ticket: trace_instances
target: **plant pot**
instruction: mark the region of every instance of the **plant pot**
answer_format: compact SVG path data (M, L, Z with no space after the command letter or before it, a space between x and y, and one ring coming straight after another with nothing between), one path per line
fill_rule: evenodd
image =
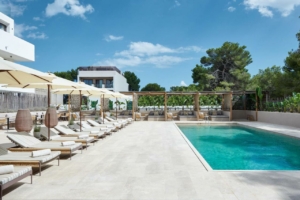
M74 129L74 125L69 125L67 126L71 129Z
M23 109L25 110L18 110L15 121L15 128L17 131L18 132L30 132L32 129L33 123L31 115L29 110L27 109Z
M34 132L34 137L38 139L40 139L40 132Z
M46 113L45 116L45 120L44 122L46 127L50 128L54 128L58 123L58 119L57 115L56 110L55 108L48 108Z

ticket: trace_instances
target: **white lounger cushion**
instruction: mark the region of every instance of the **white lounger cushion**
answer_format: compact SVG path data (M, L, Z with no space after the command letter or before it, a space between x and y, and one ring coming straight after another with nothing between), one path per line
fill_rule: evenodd
M50 155L51 154L51 150L49 149L46 149L42 150L32 151L32 155L31 156L33 157L37 157L46 155Z
M9 153L5 155L1 155L0 157L0 161L40 161L42 163L46 162L53 159L54 158L61 154L61 152L59 151L51 151L51 153L50 155L46 155L33 158L31 155L31 152L9 152Z
M61 146L70 146L75 144L75 141L68 141L60 143L63 145Z
M0 175L12 173L14 172L14 166L12 165L7 165L5 166L0 166Z
M86 139L90 136L86 135L80 135L79 134L78 139Z
M7 137L12 140L17 142L21 147L27 147L34 146L38 144L43 143L41 141L29 135L27 134L29 133L24 134L26 133L14 133L10 134L7 134Z
M43 149L59 149L64 148L67 150L72 150L77 148L81 146L80 142L71 146L66 147L62 147L58 142L42 142L39 140L31 136L26 136L29 134L27 133L26 133L27 135L22 135L18 133L15 133L11 134L7 134L7 137L13 141L15 143L16 143L22 147L30 148Z
M17 178L30 171L32 171L32 168L30 167L20 167L16 166L14 167L14 171L13 173L0 175L0 184L3 184L1 185L8 183L8 182Z

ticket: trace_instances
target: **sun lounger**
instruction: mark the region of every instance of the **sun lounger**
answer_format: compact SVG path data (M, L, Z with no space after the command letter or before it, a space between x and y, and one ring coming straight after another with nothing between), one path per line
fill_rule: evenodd
M60 136L58 131L53 128L50 128L50 141L61 142L69 141L73 141L77 143L81 143L86 146L86 150L88 146L88 143L91 143L95 141L94 138L95 137L90 137L89 134L84 135L84 134L78 136L72 137L64 137ZM48 140L48 128L46 127L41 127L41 129L40 133L42 137Z
M55 129L65 136L70 137L71 137L89 134L89 136L94 137L96 139L102 138L106 135L104 131L102 131L102 132L98 130L94 131L77 132L74 131L68 128L67 128L60 126L56 126Z
M11 134L7 134L7 137L14 143L20 146L20 148L12 148L8 149L8 150L16 152L29 152L38 150L49 149L52 151L59 151L62 153L60 154L65 154L70 155L70 160L71 158L71 154L80 149L82 150L82 144L77 143L72 145L67 146L63 146L61 143L55 142L42 142L34 137L31 136L26 133L9 133Z
M103 119L101 116L98 122L101 124L105 124L107 125L108 124L113 125L120 129L124 127L126 125L121 124L117 122L111 122L106 119L104 119L104 123L103 123Z
M105 117L108 121L113 122L115 122L120 123L125 125L129 125L127 124L131 123L131 121L127 119L122 119L116 120L107 116Z
M119 130L120 129L112 124L100 124L97 122L93 120L88 120L86 121L94 127L98 127L112 129L110 130L115 132ZM86 127L90 127L86 125L86 122L82 124Z
M22 166L22 167L10 165L6 165L1 167L0 166L0 171L2 171L2 173L0 173L0 192L1 192L0 196L0 200L2 200L3 192L3 190L14 184L23 179L29 176L31 176L31 185L32 183L32 168L27 166L25 167ZM7 172L7 173L5 172L6 170Z
M110 125L102 126L94 127L90 126L87 122L83 121L82 123L81 121L82 128L83 130L88 131L101 131L108 135L110 135L112 131L114 131L116 128L114 126L108 127ZM80 122L78 122L77 123L80 127Z
M60 151L52 151L48 154L35 157L32 157L32 153L30 152L12 152L1 146L0 147L0 165L7 164L12 164L18 166L28 166L35 167L39 169L39 173L41 176L41 167L46 164L54 160L58 160L58 167L59 165L59 157L61 153Z

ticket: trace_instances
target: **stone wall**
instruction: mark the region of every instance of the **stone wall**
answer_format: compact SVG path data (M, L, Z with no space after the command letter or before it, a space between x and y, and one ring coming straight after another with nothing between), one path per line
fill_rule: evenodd
M28 109L32 111L37 111L46 110L47 106L47 96L45 95L33 94L29 93L25 93L5 92L0 92L0 112L2 113L11 112L15 112L20 109Z

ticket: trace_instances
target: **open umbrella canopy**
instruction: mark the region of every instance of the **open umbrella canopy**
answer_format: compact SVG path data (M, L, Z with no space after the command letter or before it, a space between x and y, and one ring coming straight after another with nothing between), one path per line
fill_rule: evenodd
M52 93L57 94L63 94L80 95L78 94L85 95L98 95L98 96L102 94L105 94L106 92L105 90L94 88L89 88L85 87L83 88L78 88L74 89L76 88L71 89L73 88L67 89L60 89L52 90Z
M53 74L49 74L38 71L31 68L27 67L8 61L7 61L0 57L0 84L7 84L24 85L30 83L47 83L52 81L55 77Z
M7 84L6 87L11 87L28 88L35 88L44 89L48 89L48 87L49 85L51 90L62 89L76 89L84 87L84 86L75 82L69 81L69 80L58 77L54 76L56 77L50 82L44 83L36 83L20 84L22 85L16 84Z

